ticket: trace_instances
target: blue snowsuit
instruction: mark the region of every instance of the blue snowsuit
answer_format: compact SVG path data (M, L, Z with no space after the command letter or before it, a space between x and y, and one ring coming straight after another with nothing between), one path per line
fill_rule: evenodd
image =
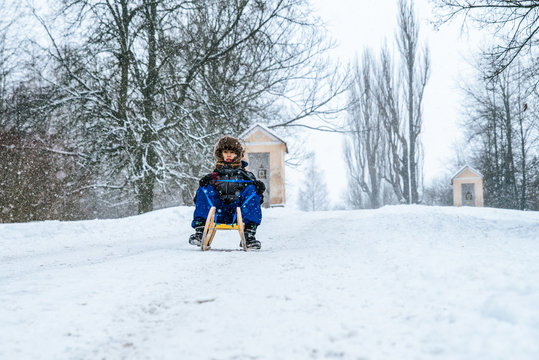
M261 196L256 191L255 185L257 182L256 177L251 173L243 169L234 169L226 167L220 169L216 169L213 173L206 176L208 185L198 187L195 199L196 207L194 213L192 224L193 228L204 224L210 209L212 206L216 206L217 222L222 223L230 224L235 220L236 208L241 206L242 217L245 224L253 224L260 225L262 218L261 205Z
M260 202L260 196L255 191L254 185L247 186L240 194L237 200L227 204L223 202L211 184L207 186L198 188L196 196L196 206L191 227L196 228L195 222L200 221L205 222L211 206L216 206L217 222L220 223L232 224L236 212L236 208L241 206L242 216L244 223L252 223L258 225L261 223L262 217Z

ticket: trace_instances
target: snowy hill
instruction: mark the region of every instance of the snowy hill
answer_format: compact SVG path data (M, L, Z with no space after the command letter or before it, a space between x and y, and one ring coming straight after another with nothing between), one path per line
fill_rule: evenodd
M491 209L396 206L377 210L304 213L287 209L267 209L258 234L264 248L260 252L218 251L225 249L239 249L237 232L218 232L211 252L202 253L187 243L192 207L172 208L126 219L71 222L48 222L0 225L0 359L442 359L539 359L539 213Z

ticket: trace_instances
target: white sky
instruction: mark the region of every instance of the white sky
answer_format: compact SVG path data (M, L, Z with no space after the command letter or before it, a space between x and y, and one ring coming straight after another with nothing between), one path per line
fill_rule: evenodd
M460 20L444 26L436 32L429 22L433 19L429 0L415 0L416 8L421 24L420 35L430 48L431 74L425 92L422 140L424 151L424 174L426 183L443 174L452 163L454 155L453 145L461 135L458 125L460 120L462 95L457 84L473 71L468 63L476 51L478 35L460 34ZM353 61L356 55L361 56L363 49L368 46L376 55L385 40L392 46L397 26L397 0L311 0L312 4L326 24L331 36L337 41L338 46L331 55L345 63ZM317 159L326 173L328 186L332 200L338 202L346 187L346 169L343 161L341 136L327 133L315 133L310 135ZM293 180L290 188L293 202L295 187Z

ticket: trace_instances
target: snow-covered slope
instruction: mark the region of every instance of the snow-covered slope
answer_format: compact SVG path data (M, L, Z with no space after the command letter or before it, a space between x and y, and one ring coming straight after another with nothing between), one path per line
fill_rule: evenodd
M0 225L0 359L318 359L329 358L356 359L539 359L539 213L491 209L396 206L377 210L306 213L281 208L265 210L263 224L257 232L264 248L259 252L219 251L225 249L239 250L237 233L219 231L214 241L214 251L203 253L187 243L192 208L180 206L126 219L73 222L49 222Z

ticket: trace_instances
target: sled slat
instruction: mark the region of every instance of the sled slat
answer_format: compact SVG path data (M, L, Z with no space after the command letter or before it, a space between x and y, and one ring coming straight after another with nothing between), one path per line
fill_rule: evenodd
M247 251L246 243L244 233L244 224L242 218L241 209L240 207L236 208L236 222L232 224L215 223L215 216L216 208L212 206L207 217L205 227L203 233L202 239L201 250L204 251L210 250L212 241L216 234L217 230L237 230L239 233L241 241L241 245L244 251Z
M222 230L238 230L238 225L236 224L221 224L219 223L215 225L215 229Z

